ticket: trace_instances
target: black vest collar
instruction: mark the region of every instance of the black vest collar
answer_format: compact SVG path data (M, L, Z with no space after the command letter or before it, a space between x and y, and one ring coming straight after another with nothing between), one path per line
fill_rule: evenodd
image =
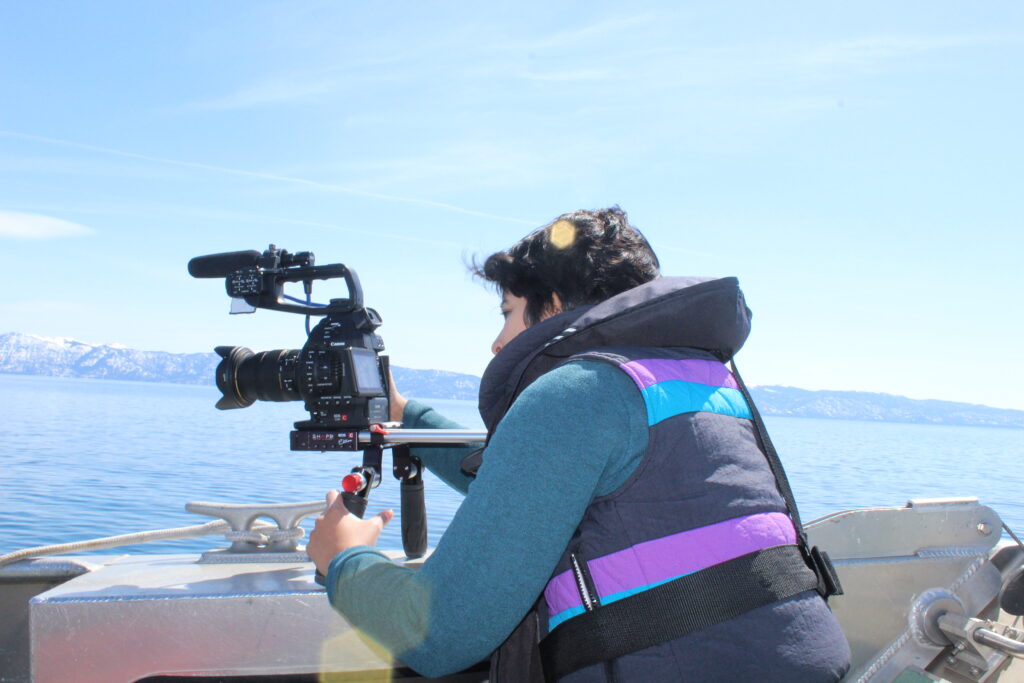
M492 359L482 378L479 397L480 414L489 432L493 431L515 399L530 383L576 353L608 346L686 347L710 351L725 363L741 348L749 333L751 312L746 306L737 278L662 277L620 294L596 305L580 307L559 314L530 327L509 343Z

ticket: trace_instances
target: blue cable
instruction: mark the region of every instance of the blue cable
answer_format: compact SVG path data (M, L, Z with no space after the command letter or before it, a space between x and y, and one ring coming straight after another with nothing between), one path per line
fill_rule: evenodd
M299 303L303 303L310 306L326 307L324 304L315 303L311 301L311 294L308 292L305 300L287 295L283 295L283 298ZM308 313L305 317L305 329L307 337L310 336L311 330L310 324L311 322L311 315Z
M283 295L283 298L297 303L305 304L318 307L327 307L328 304L317 303L287 295Z

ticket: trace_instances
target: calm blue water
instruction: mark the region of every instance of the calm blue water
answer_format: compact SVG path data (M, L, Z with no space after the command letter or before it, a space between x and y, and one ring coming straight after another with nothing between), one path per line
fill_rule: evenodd
M289 452L288 435L292 422L307 417L300 404L258 404L243 410L219 412L212 407L219 393L210 387L0 375L0 554L25 547L152 529L191 525L207 520L183 511L186 501L259 502L293 502L320 499L357 461L358 455ZM995 508L1014 529L1024 532L1023 476L1024 431L968 427L953 427L771 417L767 424L787 469L805 521L844 508L903 504L912 497L973 495ZM457 508L461 498L428 474L426 485L431 544L435 544ZM469 427L481 427L473 402L430 400L434 407ZM145 545L145 552L193 552L223 545L221 537ZM399 484L389 476L371 496L370 511L398 506ZM400 528L396 522L384 530L381 546L400 548Z

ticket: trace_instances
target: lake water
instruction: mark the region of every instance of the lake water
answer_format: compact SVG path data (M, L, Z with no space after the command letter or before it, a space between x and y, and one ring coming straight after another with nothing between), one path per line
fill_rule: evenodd
M186 501L257 502L294 502L318 499L357 463L357 454L296 453L288 450L288 433L293 422L307 417L300 404L258 404L244 410L218 411L212 408L219 394L213 387L0 375L0 554L20 548L158 528L187 526L208 520L183 511ZM1024 454L1023 430L768 417L768 428L785 464L805 521L844 508L902 505L911 497L976 496L995 509L1013 529L1024 533L1021 466ZM460 496L429 475L426 481L431 545L435 544L459 505ZM194 552L224 545L220 536L150 544L132 550L150 552ZM468 427L481 428L473 402L428 400L431 405ZM392 506L398 511L399 485L389 474L371 496L370 512ZM400 548L400 528L396 522L384 530L381 547Z

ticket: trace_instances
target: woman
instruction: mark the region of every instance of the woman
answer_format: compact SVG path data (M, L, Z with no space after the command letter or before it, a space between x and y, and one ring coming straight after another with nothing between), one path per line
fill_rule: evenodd
M476 272L500 290L505 323L492 348L495 355L481 383L480 411L491 435L474 480L461 469L467 448L415 449L429 469L467 496L433 554L416 573L394 565L372 547L390 512L366 521L345 514L335 491L327 495L331 506L311 536L308 553L328 578L328 598L358 628L418 672L433 677L466 668L492 653L492 680L539 680L542 663L550 680L577 681L836 681L846 672L850 650L795 546L796 533L753 429L749 407L724 363L740 348L749 330L749 315L734 279L660 278L655 254L621 209L570 212L489 259ZM395 394L391 409L410 428L456 427L428 407Z

